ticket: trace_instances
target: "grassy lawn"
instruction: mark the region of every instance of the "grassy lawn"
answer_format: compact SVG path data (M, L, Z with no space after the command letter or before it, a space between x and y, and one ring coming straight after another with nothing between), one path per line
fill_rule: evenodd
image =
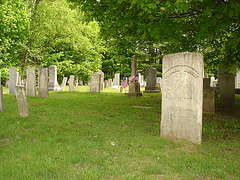
M30 117L26 118L19 118L15 95L8 95L8 89L4 89L4 112L0 114L0 179L126 179L240 179L240 96L236 94L236 105L232 107L225 107L216 100L216 115L203 115L203 141L201 146L183 140L160 138L161 94L144 94L139 98L128 97L116 90L109 88L99 93L89 93L88 87L79 87L75 92L50 92L49 98L28 97Z

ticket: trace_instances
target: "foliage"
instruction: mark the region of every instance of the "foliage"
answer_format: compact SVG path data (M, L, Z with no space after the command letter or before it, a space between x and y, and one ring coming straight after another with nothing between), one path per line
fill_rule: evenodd
M89 14L90 19L93 17L100 22L102 34L107 38L111 37L116 38L122 37L129 38L133 41L139 41L139 43L149 41L153 43L162 45L160 51L164 54L186 51L200 52L205 53L205 49L211 47L216 51L221 48L222 54L216 54L214 58L218 64L224 64L230 66L239 66L240 53L239 52L239 42L240 36L239 32L240 20L240 4L238 0L203 0L193 0L189 1L183 0L168 0L164 1L154 0L133 0L129 1L123 0L103 0L99 1L93 0L84 1L74 0L69 0L80 5L85 12ZM211 61L211 59L204 58L207 61Z

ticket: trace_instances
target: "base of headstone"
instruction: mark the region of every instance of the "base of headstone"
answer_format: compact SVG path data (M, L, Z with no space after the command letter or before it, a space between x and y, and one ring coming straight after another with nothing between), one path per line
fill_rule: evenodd
M118 85L114 85L113 84L112 89L118 89L120 87Z
M136 92L134 93L127 93L128 96L134 97L138 97L142 96L142 92Z
M127 94L128 96L137 97L142 96L142 92L140 92L140 83L136 81L134 82L130 82L129 87L129 93Z
M59 91L61 88L60 89L58 83L53 84L51 83L48 84L49 91Z
M240 88L236 88L238 89L235 89L235 94L240 94Z
M0 86L0 112L3 112L4 111L3 100L3 89L1 85Z
M160 93L162 91L158 90L147 90L143 91L143 93Z

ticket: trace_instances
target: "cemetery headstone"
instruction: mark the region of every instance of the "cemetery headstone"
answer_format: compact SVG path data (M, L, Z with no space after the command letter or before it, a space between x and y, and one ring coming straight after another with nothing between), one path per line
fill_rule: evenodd
M161 77L157 77L156 82L157 80L157 84L158 90L162 91L161 90L162 86L161 85L161 80L162 82Z
M162 81L163 85L162 92L162 99L161 132L161 137L169 137L189 140L195 143L201 144L202 134L202 124L203 82L203 58L202 54L198 53L178 53L169 55L163 57L163 77Z
M65 88L67 81L67 77L64 77L61 85L61 91L64 91L65 89Z
M219 82L220 97L220 101L224 104L226 104L231 105L235 103L235 75L229 72L226 72L224 69L224 67L219 67L219 73L218 75L219 79L218 84Z
M109 80L105 80L104 83L104 88L109 88L108 81Z
M112 79L108 79L108 83L109 87L112 87L113 81L112 83Z
M120 73L116 73L114 76L113 82L112 85L112 89L118 89L120 85Z
M27 71L27 96L34 97L36 96L36 77L35 68L28 68Z
M39 97L49 97L48 79L48 68L39 68L38 71L38 87Z
M3 89L1 83L0 86L0 112L3 112L4 111L3 98Z
M9 88L9 81L8 79L5 83L5 88Z
M81 79L79 82L80 87L81 86L83 86L83 81Z
M139 97L137 96L142 96L142 93L140 91L140 82L139 84L138 80L134 80L130 82L129 83L129 91L127 95L130 96ZM135 54L132 58L131 71L131 76L133 76L137 74L137 60Z
M52 65L50 66L49 67L49 81L48 85L49 91L55 91L59 90L59 85L57 81L57 66L53 65Z
M157 86L157 81L156 83L157 77L157 72L156 68L150 67L152 68L148 68L146 72L147 84L145 88L145 91L142 92L147 93L160 93L160 91L158 87Z
M10 67L9 70L9 94L15 94L16 79L16 67Z
M100 81L100 90L103 90L104 88L104 73L103 72L99 72L101 76L99 77L101 78Z
M91 93L99 93L100 91L100 86L101 74L97 72L95 72L91 74L91 77L90 90Z
M69 84L69 92L75 91L74 90L74 75L70 75Z
M79 77L76 77L74 85L74 89L77 89L79 82L78 81Z
M238 70L236 75L235 78L235 87L236 89L240 89L240 70Z
M29 115L28 100L27 102L26 90L25 86L16 86L16 96L18 108L19 114L22 117L28 117Z
M203 78L203 112L206 113L213 113L214 115L215 111L215 101L214 88L212 87L210 87L210 78Z

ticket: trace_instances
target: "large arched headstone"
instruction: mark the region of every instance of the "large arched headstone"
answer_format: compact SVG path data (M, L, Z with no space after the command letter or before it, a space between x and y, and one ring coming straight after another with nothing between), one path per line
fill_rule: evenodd
M202 136L202 118L203 84L203 56L199 53L178 53L169 55L163 57L163 77L162 104L161 127L161 137L171 137L175 138L184 139L200 144Z

